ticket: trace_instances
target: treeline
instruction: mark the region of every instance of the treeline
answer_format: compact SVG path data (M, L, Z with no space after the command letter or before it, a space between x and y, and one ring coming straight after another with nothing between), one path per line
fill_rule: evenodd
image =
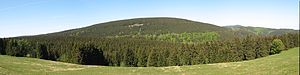
M263 57L273 54L276 54L283 50L299 46L299 33L295 34L288 34L277 36L270 36L266 37L260 36L248 36L245 38L238 38L238 37L233 40L222 40L210 41L203 43L174 43L163 41L151 40L132 38L106 38L84 37L37 37L15 38L8 38L0 39L0 53L3 55L7 55L25 57L30 57L51 60L67 62L80 64L93 65L121 66L135 67L137 66L141 67L154 66L161 66L188 65L227 62L247 60Z

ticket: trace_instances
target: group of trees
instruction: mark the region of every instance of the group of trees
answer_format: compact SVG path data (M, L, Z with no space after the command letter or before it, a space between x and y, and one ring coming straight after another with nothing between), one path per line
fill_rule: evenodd
M172 33L156 34L148 34L144 35L138 34L122 35L117 35L113 37L112 36L108 36L108 38L125 38L123 37L130 38L143 38L149 40L167 41L169 42L176 43L203 43L209 41L219 40L220 38L220 37L219 33L215 32L194 32L190 33L184 32L182 33Z
M217 32L205 32L201 33L197 32L189 33L186 32L182 33L171 33L161 34L157 36L153 35L146 35L145 38L148 39L157 40L164 41L175 42L190 43L202 43L204 42L217 40L221 37L220 36Z
M209 41L202 43L182 43L178 42L176 43L164 41L141 39L143 38L107 38L85 37L32 37L14 38L10 38L0 39L0 53L4 55L18 56L27 57L39 58L43 59L60 61L80 64L93 65L121 66L135 67L138 66L142 67L153 66L165 66L186 65L201 64L223 62L227 62L247 60L268 56L269 55L278 53L283 50L290 48L299 46L299 33L295 34L288 34L277 36L248 36L244 38L236 38L232 40L221 40Z

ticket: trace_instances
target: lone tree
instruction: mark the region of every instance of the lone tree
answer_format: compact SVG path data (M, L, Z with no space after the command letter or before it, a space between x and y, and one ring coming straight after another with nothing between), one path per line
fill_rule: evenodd
M285 45L283 43L280 39L275 39L272 41L272 45L270 50L270 54L277 54L281 52L281 51L285 49Z

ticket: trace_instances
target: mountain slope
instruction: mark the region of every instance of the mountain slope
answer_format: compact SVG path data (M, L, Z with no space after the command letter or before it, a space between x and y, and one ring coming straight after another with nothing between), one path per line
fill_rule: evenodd
M197 75L201 74L210 75L263 75L299 75L299 47L297 48L293 48L278 54L262 58L253 60L238 62L221 63L211 64L205 64L189 66L181 66L159 67L114 67L100 66L80 65L67 63L57 62L39 59L31 58L19 57L15 57L0 55L0 74L17 75L100 75L98 74L105 75L120 75L118 74L127 75L183 75Z
M229 29L206 23L198 22L184 19L174 18L160 17L156 17L158 18L139 18L123 20L107 22L105 23L96 24L91 26L86 27L77 29L69 30L61 32L49 34L46 34L46 36L92 36L90 37L97 36L109 36L120 35L139 34L158 34L171 32L174 33L193 32L201 32L220 31L225 31Z
M287 33L295 33L299 32L298 30L288 29L273 29L269 28L257 27L244 26L238 25L233 25L229 26L222 26L224 27L232 30L241 34L248 34L263 35L279 35Z
M221 39L230 39L234 37L241 37L249 35L279 35L287 33L296 33L300 31L298 30L286 29L276 29L257 27L246 27L238 25L228 26L224 26L222 27L207 23L198 22L185 19L176 18L162 17L155 17L151 18L138 18L121 20L113 21L102 23L97 24L81 28L68 30L60 32L53 33L40 35L32 36L25 36L28 37L58 37L56 36L63 37L69 36L76 37L100 37L115 36L119 36L146 35L157 35L169 33L181 33L188 32L186 33L194 32L198 33L207 32L217 32L219 36L220 34Z

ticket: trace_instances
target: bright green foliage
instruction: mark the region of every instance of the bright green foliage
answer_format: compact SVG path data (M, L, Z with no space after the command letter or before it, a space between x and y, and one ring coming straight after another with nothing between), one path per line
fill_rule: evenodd
M183 32L185 33L175 34L177 33L161 34L156 37L153 38L156 38L158 40L165 41L176 42L191 43L193 42L198 43L202 43L204 42L217 40L221 37L220 36L218 33L214 32L197 33L196 32L190 33Z
M220 38L220 37L219 33L215 32L195 32L189 33L185 32L183 33L168 33L156 35L154 34L155 35L150 34L144 35L124 35L122 36L116 35L115 38L125 37L136 38L145 38L149 40L167 41L169 42L176 43L180 42L181 43L203 43L205 42L219 40ZM109 37L111 37L110 35Z
M284 50L285 49L285 45L283 43L280 39L275 39L272 41L272 45L270 50L270 54L277 54Z

